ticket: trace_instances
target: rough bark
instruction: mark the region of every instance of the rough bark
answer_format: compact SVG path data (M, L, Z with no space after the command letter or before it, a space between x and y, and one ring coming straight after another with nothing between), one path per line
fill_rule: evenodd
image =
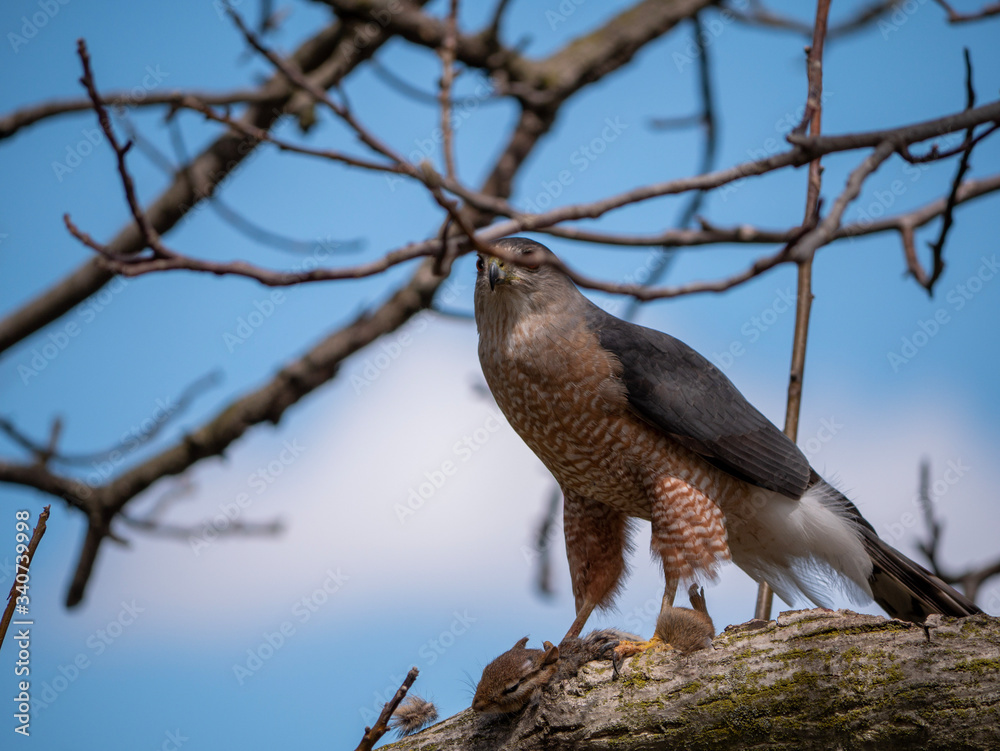
M959 620L932 615L929 641L922 627L882 617L818 609L782 613L776 620L731 627L715 639L713 647L684 657L673 651L646 652L626 661L618 680L613 680L610 662L590 662L575 679L548 688L535 704L513 718L478 716L468 709L424 731L384 748L421 750L568 749L977 749L1000 748L1000 618L982 615Z

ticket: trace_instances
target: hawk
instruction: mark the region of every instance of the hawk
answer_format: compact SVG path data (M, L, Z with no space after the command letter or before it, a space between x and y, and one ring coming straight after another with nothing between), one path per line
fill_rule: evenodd
M550 249L527 238L507 238L496 243L498 255L478 254L475 307L481 365L490 390L511 425L555 477L564 495L564 534L577 615L566 637L578 636L593 609L610 607L622 583L633 518L651 521L651 552L661 561L665 579L663 608L672 604L678 581L714 576L718 565L730 559L757 581L765 581L788 603L803 595L822 607L837 590L860 602L875 600L892 616L921 623L932 612L960 617L981 612L970 600L882 541L850 500L818 475L796 445L746 400L726 376L697 352L670 335L615 318L589 301L557 266Z

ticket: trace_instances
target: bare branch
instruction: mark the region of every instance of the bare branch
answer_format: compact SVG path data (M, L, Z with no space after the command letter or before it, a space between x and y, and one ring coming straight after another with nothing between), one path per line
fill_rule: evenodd
M809 150L824 154L838 151L877 146L884 141L889 141L897 148L940 136L986 123L1000 123L1000 100L992 103L940 118L897 128L834 136L809 137L791 133L786 139L791 143Z
M115 152L118 169L131 213L144 238L145 244L159 254L170 255L163 247L158 234L150 223L142 208L135 191L134 183L126 167L125 156L133 143L127 142L122 146L118 141L111 124L109 116L95 85L85 40L81 38L78 42L78 52L83 68L83 75L79 81L86 89L97 115L103 133Z
M75 466L86 465L107 460L113 454L133 451L152 440L184 413L197 397L220 383L222 378L221 372L215 370L190 384L160 417L154 421L149 429L137 432L129 431L127 439L107 449L83 454L68 454L55 451L54 439L58 434L55 428L61 425L61 420L54 421L53 434L47 447L29 437L17 428L11 420L0 416L0 430L23 448L32 454L35 461L41 464L52 463Z
M445 166L445 175L452 180L456 180L456 172L454 156L453 131L451 124L451 97L454 78L455 49L457 44L457 26L458 0L450 0L446 34L439 52L442 65L442 75L440 81L439 103L440 109L440 119L442 135L442 148Z
M199 154L189 167L189 177L179 175L145 211L158 234L164 235L196 204L215 190L253 151L257 144L254 140L235 133L227 133L217 139ZM99 259L91 259L52 287L0 321L0 351L4 350L65 313L114 278ZM292 56L297 66L306 71L323 87L332 86L373 54L384 42L388 35L380 27L362 50L355 47L354 38L363 24L354 22L332 24L305 41ZM259 128L270 128L281 115L303 107L302 101L283 76L277 75L259 88L267 95L260 104L251 104L240 119ZM116 256L134 254L142 249L144 239L135 224L130 222L107 245Z
M439 93L424 90L412 84L381 63L376 57L368 63L375 75L391 88L413 101L438 107L441 98ZM476 96L457 97L453 95L449 101L451 107L495 103L500 100L496 98L484 98Z
M731 8L726 10L745 24L795 32L807 36L813 35L814 27L808 24L772 11L764 7L759 1L755 1L748 12ZM898 0L878 0L858 9L847 19L831 26L827 34L827 40L833 40L867 28L875 20L892 10Z
M503 16L509 4L509 0L498 0L490 23L487 29L488 36L493 42L499 46L500 30Z
M356 133L360 140L373 150L397 164L402 164L405 160L386 144L376 137L356 120L347 106L335 102L324 89L314 83L300 70L295 67L293 61L284 59L264 44L254 32L246 25L241 17L227 1L224 6L226 12L250 45L262 55L291 83L306 92L317 101L325 105Z
M699 174L706 174L712 170L715 165L718 146L710 54L709 46L705 43L706 35L699 12L692 17L694 41L696 46L699 78L699 90L701 106L700 123L704 129L704 142ZM648 278L648 284L657 285L667 272L676 256L672 248L664 247L663 252L655 259ZM698 190L690 197L679 218L678 225L685 229L695 218L704 202L706 191ZM633 299L625 310L624 317L628 319L635 315L639 301Z
M537 229L536 232L581 242L631 247L650 247L654 246L677 247L695 247L723 243L746 244L783 244L792 239L794 230L766 230L744 224L733 227L717 227L700 218L702 229L669 229L659 233L647 235L628 235L581 229L570 226L557 226Z
M927 163L944 159L964 152L974 146L1000 128L1000 124L995 123L971 138L967 137L958 145L943 152L939 151L937 144L933 145L926 154L913 156L907 147L901 147L898 153L907 161L913 164Z
M943 255L945 243L949 232L953 224L955 203L958 191L965 175L969 168L969 160L976 141L974 137L974 127L967 129L965 140L966 146L961 155L954 179L947 200L940 231L937 241L929 244L932 256L932 265L931 272L924 285L929 295L933 296L933 289L936 282L940 277L944 270L945 265ZM972 109L975 105L976 98L972 78L972 67L968 47L964 51L966 75L967 109Z
M746 224L730 227L719 227L701 218L702 230L667 230L653 235L626 235L560 226L536 229L537 232L583 242L628 247L668 246L673 247L697 247L720 244L788 244L802 236L803 230L799 227L782 230L762 229ZM947 198L941 198L905 213L842 226L833 233L833 240L861 237L888 231L911 232L931 222L945 211ZM1000 174L978 180L966 180L958 189L956 199L959 205L1000 190Z
M17 574L13 578L11 589L7 597L7 603L0 621L0 649L2 647L7 631L13 616L18 599L19 585L22 592L27 591L27 585L30 566L39 543L46 530L46 525L50 512L50 506L46 505L40 514L36 525L24 553L20 553L15 557ZM24 578L20 578L23 570ZM18 547L18 552L22 549ZM26 608L23 612L28 612Z
M267 286L287 286L308 282L360 278L377 274L393 266L418 258L438 255L441 251L440 241L433 239L411 244L391 251L373 261L348 267L297 272L272 271L241 262L225 263L205 262L176 255L170 262L162 261L136 262L131 259L109 263L126 275L138 275L164 270L192 270L251 278ZM487 243L529 228L539 232L589 242L627 246L695 246L719 243L761 244L790 243L803 237L802 227L783 230L761 230L745 225L726 229L711 227L700 232L671 230L652 236L628 236L594 232L567 227L535 227L534 222L549 215L528 215L495 224L474 234L476 241ZM577 283L588 288L632 296L645 301L705 292L721 292L743 283L781 264L792 260L784 248L775 254L759 259L746 270L726 279L709 282L699 282L673 287L618 284L591 279L567 270ZM923 226L942 214L947 200L942 198L910 212L882 218L877 221L825 228L823 235L830 241L891 231L906 232ZM956 194L956 203L961 204L1000 190L1000 174L977 181L965 181ZM849 201L845 199L841 205L845 210Z
M391 700L385 704L383 709L373 727L366 727L363 737L355 751L371 751L374 746L389 729L388 724L391 717L412 686L419 674L418 668L412 667L398 690Z
M962 13L957 11L945 0L935 0L935 2L945 10L948 15L948 22L954 24L975 21L983 19L992 16L1000 15L1000 3L991 3L986 5L978 11L970 13Z
M24 464L0 460L0 482L30 487L64 500L71 506L87 512L96 493L94 489L82 482L55 474L41 464Z
M259 104L273 100L275 95L263 89L216 93L190 91L146 92L140 100L128 92L108 92L103 95L104 103L115 110L166 105L176 107L182 100L197 100L204 106L226 106L251 103ZM12 136L19 130L49 118L90 111L93 105L89 97L80 99L56 100L26 107L0 117L0 140Z
M975 602L980 588L989 579L1000 574L1000 557L995 561L976 568L969 568L959 573L944 568L940 562L939 551L944 526L936 517L930 490L930 463L926 459L921 462L919 470L919 499L928 531L928 539L917 541L917 547L927 560L933 573L948 584L960 584L968 598Z
M158 519L146 518L137 518L123 512L118 515L127 525L140 531L158 536L188 541L192 537L200 535L205 528L205 524L185 526L167 523ZM285 530L281 520L275 520L268 522L246 522L239 520L231 520L224 529L212 528L220 536L258 537L269 537L281 534Z
M820 246L827 244L835 236L845 209L860 193L863 183L885 161L894 153L894 146L886 140L873 151L850 175L844 189L835 201L828 215L820 221L816 228L804 236L794 247L793 256L796 260L811 257Z

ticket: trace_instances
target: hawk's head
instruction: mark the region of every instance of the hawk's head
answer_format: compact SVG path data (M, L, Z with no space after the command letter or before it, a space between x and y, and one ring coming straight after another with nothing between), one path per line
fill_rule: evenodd
M537 242L523 237L512 237L497 241L493 246L498 251L498 255L478 254L475 296L477 316L489 309L498 310L516 314L569 302L578 292L570 279L558 268L550 262L556 258L548 248Z

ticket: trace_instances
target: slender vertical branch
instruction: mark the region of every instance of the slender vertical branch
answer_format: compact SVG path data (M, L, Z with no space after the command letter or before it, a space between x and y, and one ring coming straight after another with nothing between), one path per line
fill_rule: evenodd
M451 98L454 75L455 50L457 42L457 26L458 0L450 0L450 5L445 37L439 52L442 64L442 72L439 95L442 138L442 145L446 176L452 180L456 179L456 173L454 155L453 130L451 124Z
M811 289L813 253L809 254L798 262L795 329L787 395L786 417L784 432L794 442L797 438L809 325L813 295ZM812 138L821 135L822 107L822 57L831 0L818 0L812 44L808 51L807 65L808 93L804 119L795 131L802 132L808 127ZM809 167L806 203L803 227L810 228L818 224L822 178L821 159L817 157L810 162ZM769 620L772 609L773 593L767 583L760 583L758 590L755 617L762 620Z

